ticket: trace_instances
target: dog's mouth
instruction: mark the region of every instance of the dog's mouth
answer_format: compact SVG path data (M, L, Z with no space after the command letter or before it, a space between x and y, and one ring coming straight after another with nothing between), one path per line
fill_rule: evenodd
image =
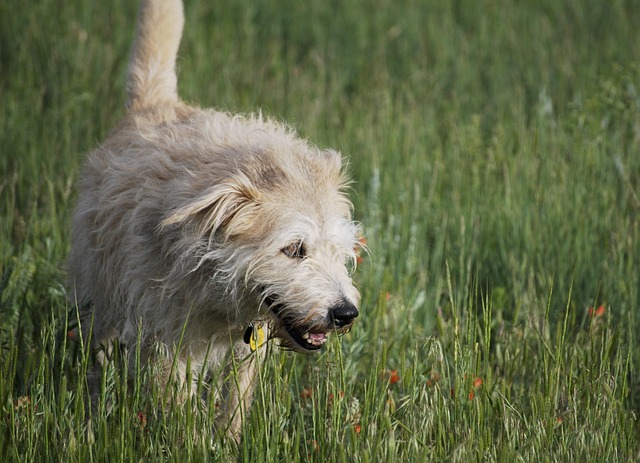
M289 347L296 348L306 351L315 351L321 348L327 340L328 331L324 331L320 330L316 327L294 325L291 319L284 314L285 310L284 304L277 302L273 296L266 296L264 301L281 323L281 328L280 333L286 332L288 339L281 337L285 342L289 341ZM295 345L290 344L292 340Z

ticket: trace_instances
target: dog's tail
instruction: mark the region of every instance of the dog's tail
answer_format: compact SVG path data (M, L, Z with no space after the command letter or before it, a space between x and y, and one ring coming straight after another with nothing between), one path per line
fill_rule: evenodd
M170 104L178 101L177 88L177 79L175 67L177 54L183 29L184 19L182 0L141 0L136 36L128 68L127 86L129 99L127 106L130 111L140 111L159 104Z

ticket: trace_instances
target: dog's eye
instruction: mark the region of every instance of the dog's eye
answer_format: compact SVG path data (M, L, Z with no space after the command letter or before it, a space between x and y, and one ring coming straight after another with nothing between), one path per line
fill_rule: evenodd
M290 244L281 250L287 257L294 259L304 259L306 256L306 249L304 243L301 241L297 241Z

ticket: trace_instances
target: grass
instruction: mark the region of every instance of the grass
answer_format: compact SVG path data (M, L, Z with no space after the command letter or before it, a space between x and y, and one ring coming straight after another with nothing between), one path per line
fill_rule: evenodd
M40 1L26 9L11 0L0 4L0 238L0 454L4 461L595 461L638 461L640 457L640 320L640 61L639 13L633 1L512 0L296 2L238 1L186 2L187 26L180 59L180 92L185 100L236 111L262 110L286 119L319 145L338 147L350 158L356 216L362 221L370 249L356 276L363 295L362 316L350 334L333 340L322 354L310 358L274 351L260 373L260 383L239 450L193 430L210 428L214 410L202 414L187 405L158 411L159 392L148 388L142 372L131 385L118 368L105 372L102 407L91 418L93 433L87 431L84 372L90 359L79 341L68 339L64 269L75 184L83 157L112 128L124 111L124 70L134 28L134 2Z

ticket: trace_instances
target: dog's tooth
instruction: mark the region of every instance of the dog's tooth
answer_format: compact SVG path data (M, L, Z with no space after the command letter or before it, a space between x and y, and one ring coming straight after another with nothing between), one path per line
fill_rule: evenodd
M305 332L301 337L306 340L310 339L309 338L309 332Z

